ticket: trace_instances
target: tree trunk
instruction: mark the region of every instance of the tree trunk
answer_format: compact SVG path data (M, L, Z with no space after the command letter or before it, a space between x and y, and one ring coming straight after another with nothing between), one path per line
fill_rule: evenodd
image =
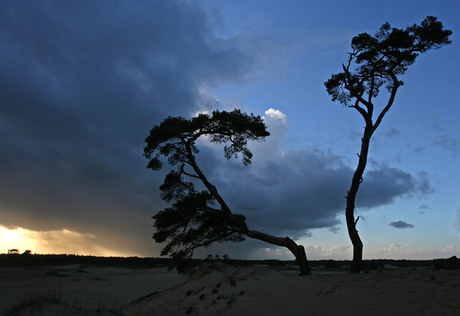
M362 178L367 162L370 139L372 135L372 126L367 123L362 140L361 149L359 156L359 162L352 179L352 183L347 195L346 217L347 227L350 239L353 245L353 259L350 273L360 273L362 260L363 248L363 244L360 238L356 227L359 217L356 220L354 214L356 196L360 185L364 178Z
M356 224L357 220L354 219L353 209L349 209L347 206L346 217L347 221L347 225L349 236L353 245L353 259L350 272L353 273L360 273L362 260L363 248L363 244L356 228Z
M309 267L305 249L302 245L296 245L296 253L293 253L296 258L296 261L299 267L300 273L300 275L311 275L311 271Z
M304 247L301 245L297 245L290 237L282 238L265 234L261 232L249 230L246 225L246 223L235 217L228 206L218 192L215 186L212 185L207 179L197 164L191 148L190 144L186 142L186 148L189 160L190 160L189 164L194 170L197 176L202 182L208 190L210 194L216 198L222 209L229 217L229 222L238 229L237 230L248 237L260 240L271 244L285 247L289 249L295 257L300 271L300 275L310 275L311 273L305 251Z
M261 232L251 230L247 230L243 232L246 236L251 238L260 240L271 244L285 247L289 249L294 256L299 267L300 275L311 275L311 271L309 267L307 258L305 250L302 245L297 245L293 240L288 237L282 238L269 235Z

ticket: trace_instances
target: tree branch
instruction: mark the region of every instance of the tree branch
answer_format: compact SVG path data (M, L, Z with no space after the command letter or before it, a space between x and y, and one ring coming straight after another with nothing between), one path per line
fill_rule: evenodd
M185 171L186 170L181 170L181 173L190 177L200 179L200 180L202 179L198 176L194 174L191 174Z
M366 119L368 113L366 112L364 108L360 107L359 104L360 103L359 99L356 99L355 104L352 106L349 107L354 108L363 116L363 117L366 121Z
M354 222L355 227L360 217L359 215Z
M233 215L233 214L228 206L218 192L215 186L212 185L207 179L197 164L193 154L189 143L187 141L186 145L186 149L188 153L188 157L190 160L190 165L194 170L198 177L202 182L208 190L212 196L216 199L221 206L222 210L229 215Z
M373 90L374 92L375 82L375 78L374 74L371 74L371 83L368 95L368 100L369 104L372 104ZM372 114L371 115L372 117Z
M388 112L392 105L394 101L396 94L397 91L399 87L399 82L396 76L392 73L389 74L393 81L393 85L389 100L387 104L383 110L382 110L374 124L373 128L372 129L372 134L380 124L383 118L387 112Z
M191 247L189 247L190 251L192 252L191 255L193 255L193 250L199 247L205 247L210 245L211 244L220 240L228 237L235 233L237 233L238 232L234 230L227 232L228 233L218 235L215 237L199 243L191 241Z

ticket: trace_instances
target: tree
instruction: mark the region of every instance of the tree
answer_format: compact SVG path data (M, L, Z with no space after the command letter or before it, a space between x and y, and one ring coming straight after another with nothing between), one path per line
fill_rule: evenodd
M233 213L217 189L205 176L198 164L195 155L199 153L196 142L201 136L206 136L210 142L225 144L224 151L226 159L237 158L241 153L244 166L250 164L253 155L247 146L248 141L261 141L269 135L260 116L248 115L237 109L231 112L221 111L214 111L211 115L201 114L191 119L187 119L180 117L168 117L159 126L154 126L146 140L147 145L144 150L144 155L149 161L147 168L158 170L162 168L163 164L161 158L166 157L169 164L175 168L166 175L163 183L160 187L162 199L168 202L174 201L171 207L166 208L153 216L155 231L153 237L156 242L160 243L167 242L160 255L169 255L178 262L191 258L195 249L199 247L207 247L216 242L232 241L237 242L243 241L245 237L257 239L274 245L283 246L289 249L295 257L302 275L310 274L304 247L295 243L292 239L273 236L257 231L248 229L243 215ZM199 183L205 190L199 190L195 187Z
M353 176L351 185L346 197L346 219L349 236L353 245L353 259L351 273L359 273L362 259L363 245L356 228L358 218L354 217L355 201L359 187L363 180L363 175L367 162L370 141L372 136L393 104L397 91L404 84L397 76L403 75L409 66L413 64L420 53L424 53L432 49L438 49L452 42L447 38L453 33L449 30L444 30L442 24L434 17L429 16L419 25L415 24L404 29L391 28L389 23L384 23L374 37L364 32L354 37L351 44L352 52L348 53L348 62L342 65L343 71L333 75L325 84L328 94L332 96L332 101L338 101L348 107L356 110L363 118L365 123L358 164ZM375 101L383 85L389 94L385 104L374 121ZM357 66L353 71L352 66Z

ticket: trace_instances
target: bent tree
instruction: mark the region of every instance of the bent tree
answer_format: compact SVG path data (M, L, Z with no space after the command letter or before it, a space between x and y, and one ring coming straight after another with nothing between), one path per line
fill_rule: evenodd
M309 275L310 271L305 251L303 245L298 245L289 237L284 238L270 235L248 228L243 215L233 213L228 205L217 189L204 174L196 159L196 155L199 151L195 142L204 135L209 142L225 144L224 151L226 159L235 158L241 153L244 166L250 164L253 155L247 146L248 141L263 141L269 134L263 121L260 116L248 115L237 109L231 112L221 111L214 111L211 115L201 114L191 119L187 119L180 117L168 117L159 126L154 126L146 140L147 145L144 150L144 155L149 161L147 168L158 170L162 168L163 164L161 158L164 157L173 168L165 177L164 182L160 187L162 199L168 202L173 201L172 206L164 209L153 216L155 231L153 238L157 243L167 242L160 255L169 255L177 262L181 262L192 257L194 250L199 247L207 247L216 242L232 241L237 242L243 241L245 237L257 239L271 244L288 248L295 257L300 270L300 275ZM199 183L203 190L196 189Z
M442 24L434 17L429 16L419 25L415 24L404 29L391 28L389 23L384 23L374 37L364 32L354 37L351 44L352 51L348 53L348 62L342 65L343 72L335 74L325 83L326 89L333 101L338 101L348 107L354 109L363 117L365 126L361 142L358 164L353 176L350 188L346 197L346 219L349 236L353 245L353 259L351 269L351 273L359 273L362 260L363 245L356 228L358 218L354 214L356 196L360 185L363 180L363 174L366 167L371 137L394 102L397 91L404 83L397 77L403 75L409 66L415 62L417 56L432 49L438 49L452 42L447 38L453 33L449 30L444 30ZM383 104L379 106L374 103L383 85L388 92L388 96Z

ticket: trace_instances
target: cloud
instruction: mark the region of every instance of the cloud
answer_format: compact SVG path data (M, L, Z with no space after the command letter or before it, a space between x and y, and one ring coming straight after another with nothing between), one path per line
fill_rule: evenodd
M452 123L445 121L445 117L439 113L430 113L422 119L424 126L433 131L437 134L432 140L431 144L451 154L452 157L455 158L459 156L460 150L460 139L454 136L446 134L446 126L451 126ZM421 149L422 150L426 149L423 146Z
M414 226L414 225L407 223L403 221L400 220L396 222L392 222L388 225L395 228L400 229L413 228Z
M386 136L390 138L395 138L399 137L402 133L401 130L398 129L393 127L394 128L391 128L384 133L385 135Z
M306 246L306 252L310 259L316 260L327 259L345 259L345 258L349 260L350 255L350 251L351 245L341 246L335 246L328 248L323 247L318 245L312 246Z
M438 147L450 153L453 158L456 158L460 152L460 140L452 136L451 136L443 134L436 136L433 140L433 145Z
M427 173L423 171L414 176L400 169L383 165L375 169L365 172L364 176L364 180L360 188L359 197L357 201L357 206L364 209L392 203L395 198L409 196L416 194L426 195L432 193L433 189L429 181L429 177Z
M426 211L431 209L428 205L424 204L420 205L418 209L419 213L420 214L424 214Z
M288 124L287 117L284 113L279 110L276 110L272 108L271 108L266 111L265 112L265 116L263 117L265 121L269 125L273 128L273 124L276 124L277 120L284 126L287 126Z
M208 87L242 80L252 66L254 59L229 40L218 39L212 31L204 12L196 3L185 1L141 1L131 2L115 1L79 2L37 1L0 2L0 72L2 76L0 87L0 147L0 174L0 221L5 225L20 226L33 231L59 231L65 228L82 234L93 233L97 237L93 240L110 248L117 237L124 236L123 247L133 247L147 256L155 250L151 245L152 224L149 220L151 215L164 205L156 191L165 173L152 174L145 169L146 161L142 156L143 142L151 127L168 115L186 116L197 111L216 108L216 100L206 93Z
M366 254L366 258L373 259L401 259L418 260L438 258L448 258L452 256L457 255L460 251L460 245L456 244L451 244L446 246L441 249L417 249L414 245L408 244L399 244L391 243L388 247L370 249Z
M279 110L272 109L267 111L264 119L271 134L266 142L252 144L254 156L253 164L247 167L243 166L240 161L234 160L229 161L224 159L222 150L209 149L217 147L205 143L201 144L205 150L200 153L199 161L210 181L214 183L234 213L245 214L249 228L280 236L289 236L294 239L309 235L313 228L332 228L341 223L345 206L345 196L353 174L353 169L344 163L344 158L329 151L321 151L316 149L294 150L283 152L281 148L282 138L287 128L287 117ZM366 173L357 201L357 206L365 210L393 203L396 198L417 194L429 194L429 179L412 175L399 169L383 166Z
M330 226L329 231L336 234L340 229L340 227L331 227Z

